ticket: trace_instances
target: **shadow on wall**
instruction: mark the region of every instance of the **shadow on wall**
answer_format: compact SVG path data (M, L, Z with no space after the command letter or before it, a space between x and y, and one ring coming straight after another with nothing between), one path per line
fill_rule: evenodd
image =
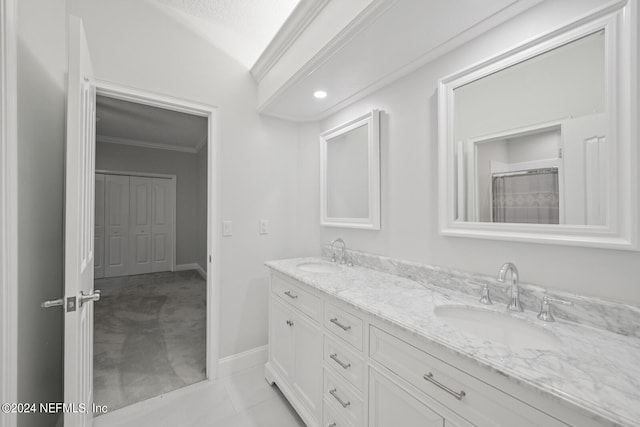
M61 308L41 309L40 304L43 300L59 298L63 292L63 238L65 99L64 70L60 69L59 76L54 74L55 68L42 63L30 49L24 40L18 39L18 225L19 246L18 251L18 402L61 402L63 398L63 315ZM20 427L55 426L58 414L35 413L18 415ZM64 57L59 62L64 65Z

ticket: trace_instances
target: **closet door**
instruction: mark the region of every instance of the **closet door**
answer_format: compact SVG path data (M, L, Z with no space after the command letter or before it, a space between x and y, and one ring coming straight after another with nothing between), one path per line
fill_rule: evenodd
M106 202L105 217L105 233L106 237L105 254L104 277L124 276L128 274L129 232L129 176L111 175L105 175Z
M144 177L130 176L130 185L130 259L129 274L135 274L150 273L152 269L151 237L152 233L152 214L153 182L152 178Z
M104 263L105 241L105 174L95 174L95 220L94 243L94 279L104 278Z
M174 212L175 206L174 181L170 179L157 178L153 178L153 199L152 222L152 272L169 271L173 269L174 227Z

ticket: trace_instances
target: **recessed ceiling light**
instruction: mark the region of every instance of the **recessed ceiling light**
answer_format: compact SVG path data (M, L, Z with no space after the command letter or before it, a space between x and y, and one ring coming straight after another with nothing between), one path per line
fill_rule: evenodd
M314 97L319 99L323 99L327 97L327 92L326 92L322 90L317 90L319 91L315 91L313 95L314 95Z

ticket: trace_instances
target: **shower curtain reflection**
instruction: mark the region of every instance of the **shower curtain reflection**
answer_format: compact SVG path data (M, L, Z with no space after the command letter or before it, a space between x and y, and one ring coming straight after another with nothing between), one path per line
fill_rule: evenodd
M558 168L553 168L522 171L504 174L492 174L492 221L502 223L559 224L559 199Z

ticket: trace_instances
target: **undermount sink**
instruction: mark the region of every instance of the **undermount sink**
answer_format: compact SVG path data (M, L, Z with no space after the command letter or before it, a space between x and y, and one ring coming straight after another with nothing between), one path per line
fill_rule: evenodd
M562 343L553 333L519 318L503 313L467 306L444 305L435 307L434 312L437 317L445 323L464 332L488 341L499 343L512 348L557 349Z
M298 265L297 266L298 269L308 272L319 273L331 273L339 271L342 268L338 265L329 263L321 262L305 262Z

